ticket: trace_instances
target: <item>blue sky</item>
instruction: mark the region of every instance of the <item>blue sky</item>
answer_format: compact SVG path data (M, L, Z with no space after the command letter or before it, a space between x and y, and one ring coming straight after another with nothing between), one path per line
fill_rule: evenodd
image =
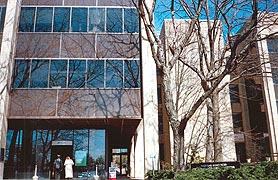
M240 8L229 11L229 16L227 17L231 18L231 22L236 24L235 28L233 31L234 34L251 15L251 1L247 1L243 4L233 5L240 7ZM170 5L171 1L169 0L157 0L157 4L155 14L154 13L155 18L154 21L156 29L159 32L161 29L164 19L169 19L171 18L171 14L169 10ZM261 0L259 6L259 11L263 11L267 9L267 11L278 12L278 0ZM183 10L177 5L176 6L176 10L179 11L175 16L176 19L187 19L185 14ZM210 6L211 10L211 12L214 12L213 6ZM238 1L232 1L236 3ZM189 2L191 1L187 1L185 2Z

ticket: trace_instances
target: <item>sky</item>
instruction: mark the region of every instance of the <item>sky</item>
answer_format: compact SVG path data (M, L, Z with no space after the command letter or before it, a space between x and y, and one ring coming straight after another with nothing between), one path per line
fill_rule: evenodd
M251 15L251 0L235 0L231 2L237 3L243 1L244 3L237 4L233 4L233 7L240 7L240 8L229 10L227 18L228 17L230 20L230 22L234 23L235 27L233 31L233 33L235 33L239 30L242 25ZM157 32L160 32L164 19L170 19L171 15L169 9L171 1L172 0L157 0L157 3L154 16L155 17L154 21ZM259 11L263 11L265 10L273 12L278 12L278 0L260 0L259 3ZM176 10L175 18L178 19L188 19L181 7L177 5L175 6ZM213 18L215 7L214 9L214 5L210 5L209 7L211 12L211 18ZM192 0L186 0L186 2L190 2ZM232 7L230 3L228 7ZM201 17L201 19L205 19L205 17Z

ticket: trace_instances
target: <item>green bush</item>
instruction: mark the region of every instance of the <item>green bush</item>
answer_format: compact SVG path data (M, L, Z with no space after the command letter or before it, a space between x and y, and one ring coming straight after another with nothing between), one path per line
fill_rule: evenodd
M242 167L238 169L234 169L230 175L228 177L229 180L277 180L278 178L278 162L260 162L262 163L254 164L246 164L242 166Z
M175 174L174 171L170 170L156 171L154 171L154 172L150 170L150 171L147 172L146 177L147 179L154 180L162 180L173 179Z
M153 176L153 171L149 171L146 175L147 179L158 180L165 180L169 179L180 180L278 180L278 162L262 162L260 163L244 164L239 168L237 169L225 167L220 167L216 169L214 168L196 168L174 173L174 172L170 170L160 171L155 171Z
M231 168L225 168L221 167L216 169L212 168L196 168L182 172L176 174L175 176L175 180L227 180L227 176L230 174Z

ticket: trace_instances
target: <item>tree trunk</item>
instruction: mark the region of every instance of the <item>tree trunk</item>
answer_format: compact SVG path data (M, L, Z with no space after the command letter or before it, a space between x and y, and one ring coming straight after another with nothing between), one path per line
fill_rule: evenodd
M206 150L206 154L205 161L208 162L217 162L222 161L222 147L220 129L220 125L219 123L220 119L219 110L219 106L218 93L214 92L211 96L207 101L207 113L208 111L207 118L207 131Z
M214 139L213 143L214 147L214 161L218 162L221 161L222 161L222 147L220 127L220 122L219 124L220 119L219 104L218 93L213 93L211 97L212 98L213 116L213 135Z
M173 165L175 171L183 170L185 168L186 162L185 164L184 151L184 132L183 134L179 134L178 132L178 128L173 128L174 148Z
M207 99L207 132L206 147L206 151L205 162L213 162L214 158L214 154L213 141L213 111L211 99Z

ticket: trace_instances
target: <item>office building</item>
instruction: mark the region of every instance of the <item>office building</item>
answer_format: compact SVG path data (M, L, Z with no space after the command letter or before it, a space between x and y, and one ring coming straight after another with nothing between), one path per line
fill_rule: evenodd
M108 177L110 167L114 167L118 176L129 176L133 178L144 179L144 175L148 170L159 169L159 161L171 162L173 141L161 97L160 82L148 43L145 38L144 28L140 23L136 9L132 1L126 0L14 0L2 0L0 4L0 34L1 38L0 69L0 126L1 130L0 163L0 178L12 178L24 179L33 177L35 168L38 176L42 178L51 178L52 164L57 154L61 155L63 160L69 154L75 161L74 178L92 178L96 174L103 179ZM224 161L236 160L236 150L241 159L245 159L247 150L254 147L248 145L245 134L237 132L242 131L247 132L255 127L260 126L263 130L258 132L270 147L264 151L269 152L273 160L277 149L277 111L275 87L276 77L274 73L256 79L252 82L259 84L260 88L242 90L240 85L231 85L230 88L240 93L257 92L255 97L260 100L253 103L249 100L231 97L234 123L234 131L232 127L231 108L227 88L219 95L227 101L221 106L222 118L221 131L227 133L222 137L221 158ZM276 51L276 40L273 36L272 40L264 41L258 48L258 52L261 61L267 58L274 58ZM198 120L196 124L190 124L186 130L187 138L192 133L204 128L206 108L202 108L194 118ZM249 129L241 129L236 118L245 122L249 122ZM170 26L166 21L162 34L170 35ZM205 138L199 138L199 143L193 133L194 144L205 145ZM263 67L276 71L276 67L274 63ZM258 123L258 116L267 122L263 124ZM201 148L199 156L204 156L205 150ZM196 50L187 54L193 57ZM196 77L185 74L189 77L194 81ZM177 74L180 71L175 66ZM186 27L183 20L182 27Z
M277 86L277 49L278 43L275 33L277 30L277 13L267 13L261 12L258 16L258 24L252 35L256 34L257 39L263 39L256 42L250 51L249 55L246 59L249 65L250 72L258 75L251 77L245 76L230 84L230 90L233 113L234 128L237 154L238 158L241 162L246 162L246 159L251 159L253 161L277 160L278 146L278 136ZM246 43L249 43L251 38L247 38ZM246 28L244 25L242 29Z
M115 167L118 176L123 175L143 179L146 171L153 168L157 169L158 153L156 78L155 69L150 53L146 51L147 43L140 37L140 25L137 11L131 0L83 0L79 1L71 0L9 0L1 2L1 60L3 79L1 79L1 121L1 162L2 178L12 178L24 179L33 177L35 166L37 170L37 175L42 178L51 178L52 163L58 153L63 159L67 156L71 156L75 160L74 178L91 178L96 174L103 179L108 177L109 167Z

